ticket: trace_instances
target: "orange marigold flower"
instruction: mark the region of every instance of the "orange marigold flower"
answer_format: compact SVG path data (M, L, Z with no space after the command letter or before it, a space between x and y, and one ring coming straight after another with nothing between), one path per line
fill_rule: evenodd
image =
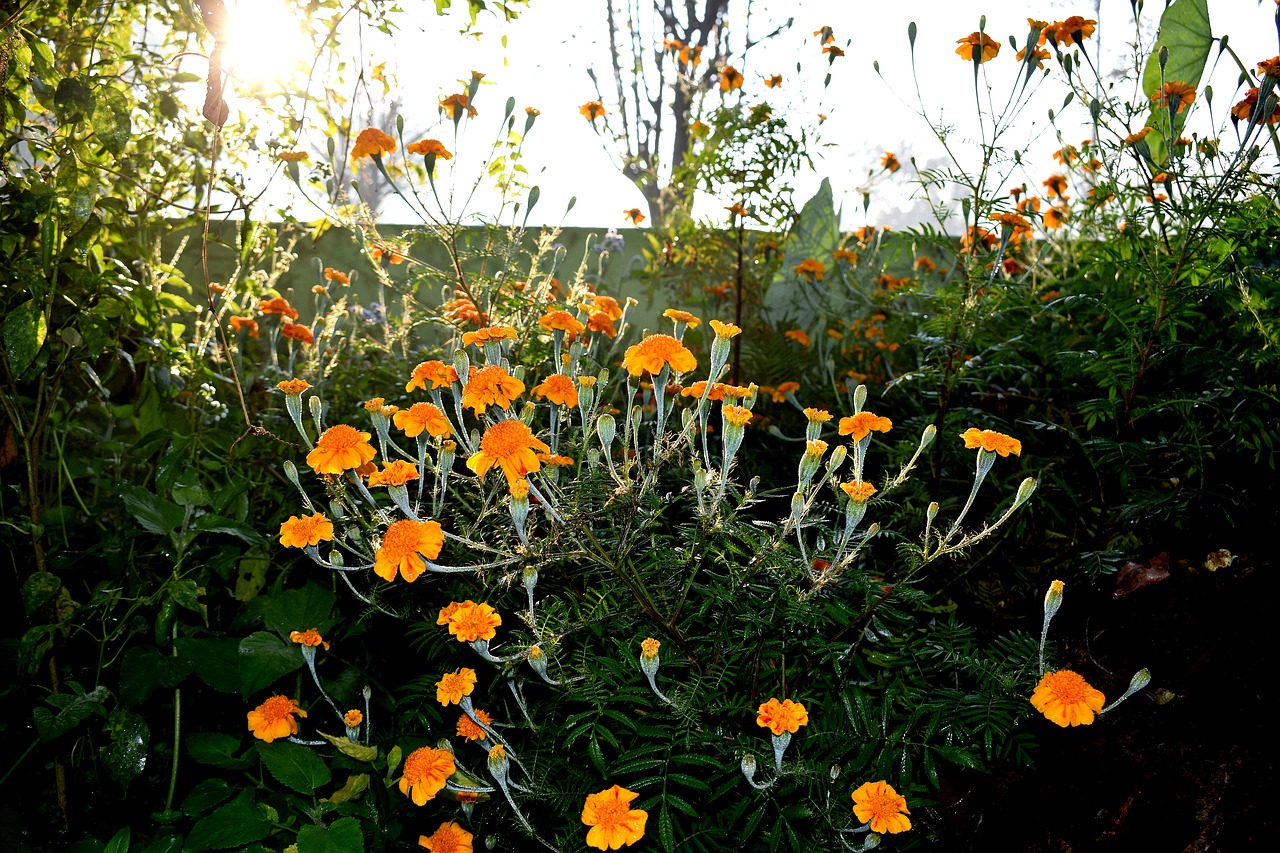
M1069 215L1068 209L1063 204L1049 208L1044 214L1042 219L1044 226L1048 229L1059 229L1063 227Z
M985 62L997 56L1001 47L998 42L983 33L975 32L956 41L959 47L955 51L962 59L973 60L977 55L979 64Z
M827 44L834 41L834 35L833 28L829 26L825 26L820 29L813 32L814 37L819 37L821 44Z
M364 719L363 713L357 709L353 709L346 712L343 717L344 725L349 728L354 728L362 724Z
M540 384L532 388L532 393L538 397L547 399L558 405L576 406L578 402L578 394L572 379L564 374L555 373L549 376Z
M612 338L617 336L617 330L612 321L608 313L600 311L590 313L586 327L588 330L596 332Z
M701 399L705 393L708 401L721 401L727 399L739 399L749 395L750 389L717 382L712 384L709 391L705 380L700 380L687 387L680 390L680 396Z
M782 86L783 78L782 74L775 74L765 78L765 85L769 88L779 88Z
M744 80L743 75L732 66L725 65L721 72L719 82L720 89L725 92L740 88L743 84Z
M700 64L703 46L693 46L687 45L680 48L678 56L679 60L683 64L691 64L695 67Z
M682 374L693 371L697 366L697 361L691 352L676 338L663 334L652 334L627 349L624 355L623 366L635 377L646 371L653 375L659 374L668 364L673 372Z
M330 649L330 644L324 640L317 628L311 628L304 631L291 631L289 637L290 641L308 647L317 647L322 646L326 651Z
M232 316L229 321L231 332L236 333L243 331L247 332L249 337L259 338L259 326L255 319L236 316Z
M1172 101L1177 104L1175 114L1183 112L1186 107L1194 102L1196 97L1195 87L1181 81L1167 81L1162 88L1152 95L1152 101L1163 107L1169 107Z
M663 311L663 316L676 322L683 322L687 324L688 328L693 329L697 328L702 322L700 318L686 311L672 308L669 308Z
M397 144L394 138L377 128L370 127L359 132L351 152L351 161L355 163L366 157L379 157L395 152Z
M607 113L601 101L597 100L591 100L580 106L579 111L588 121L593 122L598 118L602 117Z
M1037 68L1042 70L1044 67L1044 60L1050 58L1052 54L1048 49L1042 48L1038 48L1031 51L1031 61L1036 62ZM1015 56L1016 60L1021 61L1026 58L1027 50L1023 47Z
M808 407L803 412L810 423L825 423L833 418L832 414L825 410Z
M439 102L440 107L454 120L458 120L464 111L470 117L476 117L478 113L474 107L470 105L469 95L464 93L450 95Z
M324 268L324 277L326 280L335 281L341 284L349 284L349 276L331 267Z
M443 317L449 320L458 322L479 324L488 322L488 315L478 309L472 300L464 296L460 296L454 299L442 303L440 310Z
M525 391L525 385L510 374L501 365L490 365L472 373L463 390L462 406L471 408L478 417L488 405L495 405L505 410L509 408L512 400Z
M1031 704L1049 720L1062 727L1092 724L1097 712L1101 711L1105 701L1104 694L1091 686L1078 674L1070 670L1061 670L1054 672L1046 672L1039 683L1030 700Z
M775 735L780 736L785 732L796 733L800 726L807 725L809 721L808 713L803 704L787 699L780 703L776 698L772 698L758 707L757 725L768 729Z
M835 45L829 45L822 48L822 54L829 54L832 61L836 58L844 56L845 52L839 47Z
M913 266L916 271L929 273L936 270L936 262L932 259L926 256L918 256L913 263Z
M637 226L646 218L644 213L638 208L634 207L632 208L623 210L624 216L631 220L633 226Z
M460 703L462 697L472 695L477 679L476 672L469 668L464 667L451 673L445 673L436 685L436 699L442 706Z
M782 383L774 389L771 390L771 395L772 401L780 403L786 401L786 396L789 392L793 394L801 388L800 382L787 381Z
M723 338L728 339L736 336L742 332L741 327L730 323L723 323L712 318L710 325L717 338Z
M730 212L731 216L740 217L745 217L749 215L749 211L740 202L736 202L733 204L724 208Z
M836 261L845 261L850 264L857 264L859 257L858 253L847 249L836 249L832 251L832 258Z
M661 645L660 641L650 637L642 641L641 646L641 654L647 658L651 659L657 656L659 649Z
M444 438L451 435L452 429L448 419L438 407L431 403L419 402L412 405L409 409L396 412L393 418L394 426L404 432L407 437L417 437L425 431L433 437Z
M441 525L434 520L420 521L412 519L401 519L391 524L383 535L381 544L375 555L374 573L388 582L394 581L398 572L408 582L412 583L427 569L424 559L433 560L439 556L444 540Z
M419 364L414 369L410 380L404 389L408 392L418 389L426 389L426 382L430 381L432 390L448 386L459 378L455 368L439 360L430 360Z
M1011 453L1016 456L1020 456L1021 448L1020 441L1002 433L990 430L980 430L976 428L971 428L961 435L967 449L979 449L996 453L1002 457L1006 457Z
M810 282L815 282L823 280L825 273L825 264L812 258L806 258L793 268L797 276L809 278Z
M464 713L459 718L456 724L456 735L469 741L477 741L485 739L487 733L473 720ZM491 725L492 717L482 709L476 708L474 713L478 719L486 725Z
M734 426L744 426L753 418L753 413L749 410L745 408L733 405L724 405L722 411L723 416L726 422Z
M320 436L315 447L306 457L307 463L319 474L340 474L347 470L356 469L365 464L371 462L376 455L376 451L369 442L371 437L370 433L359 431L348 425L339 424L329 428Z
M1063 46L1069 46L1080 43L1095 32L1097 21L1093 19L1085 19L1080 16L1071 16L1063 21L1055 23L1052 27L1053 38L1056 44Z
M851 435L853 441L861 441L873 431L886 433L892 429L892 421L886 417L878 416L865 410L853 416L842 418L839 425L839 435Z
M408 144L407 149L409 153L425 156L434 155L441 159L452 159L452 154L439 140L432 138L428 138L413 142Z
M898 171L901 165L895 154L890 152L885 152L882 156L881 160L882 168L891 173Z
M560 454L540 453L536 456L542 464L560 467L572 465L576 464L576 460L572 457Z
M384 464L383 470L374 472L368 476L368 484L370 488L381 486L402 486L410 481L419 479L419 475L415 465L404 460L395 460Z
M288 338L299 341L302 345L310 345L314 344L314 336L310 328L302 324L285 322L281 328L281 333Z
M859 480L856 480L841 484L841 488L851 500L857 503L865 503L874 495L877 490L875 486L871 483Z
M464 346L475 344L482 345L488 341L515 340L518 334L515 328L507 326L493 326L462 334L462 341Z
M1132 146L1143 140L1152 130L1150 126L1145 126L1137 131L1126 136L1123 141L1124 146Z
M495 628L503 623L501 617L488 603L465 603L449 614L448 625L449 633L457 638L458 642L472 642L478 639L491 640L496 636Z
M260 312L264 314L278 314L290 320L297 320L299 316L298 311L292 307L284 297L276 297L269 299L260 301L257 307ZM232 318L233 324L235 318Z
M805 330L797 329L791 329L783 333L785 337L805 347L811 346L812 342L811 338Z
M281 523L279 531L279 541L282 546L300 548L317 545L320 541L329 541L333 540L334 526L323 513L316 513L310 516L294 516Z
M289 380L284 381L277 383L277 388L287 395L300 395L311 387L307 381L300 379L294 378Z
M405 760L403 773L398 785L400 792L409 796L415 805L422 806L435 797L438 792L445 787L446 780L456 771L453 753L447 750L428 747L422 747L411 752Z
M1018 213L1006 212L997 212L991 216L992 221L1002 225L1006 225L1018 231L1031 231L1031 223Z
M299 727L294 715L304 718L308 715L289 697L282 695L274 695L256 708L247 713L248 730L258 739L270 743L279 738L287 738L299 732Z
M495 463L500 466L509 484L513 483L540 469L540 463L535 451L550 452L550 447L534 435L528 426L518 419L509 419L498 422L486 429L480 443L480 449L467 460L467 467L483 478Z
M431 836L420 836L418 842L419 846L425 848L432 853L473 853L473 835L454 821L450 821L441 824ZM474 797L474 792L459 792L463 794L470 793Z
M590 307L584 306L585 309L595 313L603 313L611 320L617 320L622 318L624 312L622 307L615 298L605 295L597 295L593 294Z
M539 325L549 331L562 331L572 334L582 334L585 330L584 324L573 316L570 312L563 310L551 310L539 319Z
M1065 201L1069 198L1066 194L1067 186L1067 179L1065 175L1055 174L1046 179L1043 184L1046 188L1047 194L1050 198L1057 197Z
M285 162L293 162L293 163L305 161L309 159L309 153L304 151L282 151L277 156L278 159Z
M911 829L911 821L906 815L910 814L905 798L898 794L895 789L884 781L864 783L851 794L854 814L859 821L869 824L872 832L896 834Z
M585 801L581 818L583 823L590 828L586 840L587 845L602 850L615 850L635 843L644 836L647 817L647 811L629 808L629 804L640 795L615 784L610 788L588 796Z
M1264 77L1268 76L1280 78L1280 55L1269 59L1261 61L1257 65L1257 73L1259 77Z

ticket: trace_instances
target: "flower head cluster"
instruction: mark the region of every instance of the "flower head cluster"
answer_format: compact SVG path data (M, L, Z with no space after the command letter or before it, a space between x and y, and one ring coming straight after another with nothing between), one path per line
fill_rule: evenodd
M435 390L448 386L459 379L456 369L439 360L430 360L419 364L414 368L410 380L404 389L408 392L418 389L426 389L426 383L431 382L430 389Z
M906 800L884 781L865 783L852 793L853 809L856 819L869 824L872 832L895 834L909 830L911 826Z
M488 405L495 405L504 410L509 408L512 400L524 392L525 386L521 381L512 376L501 365L489 365L474 372L469 378L463 390L462 405L473 410L478 417Z
M341 474L347 470L357 469L373 460L376 455L376 451L369 442L371 435L344 424L340 424L329 428L317 440L316 447L309 452L306 458L307 463L319 474Z
M509 483L513 483L540 469L540 462L535 451L550 452L550 446L536 437L528 426L518 419L508 419L497 423L487 428L481 439L479 450L468 459L466 465L481 478L496 464L501 467Z
M588 796L584 805L581 818L584 825L590 827L586 841L588 846L603 850L615 850L635 843L644 836L648 812L628 807L638 794L615 784L610 788Z
M997 56L1001 47L1000 43L983 33L975 32L967 36L957 40L958 47L955 52L963 59L972 61L976 58L979 63L983 63Z
M301 548L317 545L320 541L329 541L333 540L334 526L323 513L316 513L310 516L292 516L280 525L279 542L283 547Z
M443 545L443 532L440 524L434 520L420 521L412 519L402 519L391 524L383 535L381 544L375 555L374 572L388 582L393 581L399 572L406 582L413 583L426 569L425 560L433 560L438 557Z
M409 153L425 156L435 156L444 160L452 159L452 153L437 139L429 138L413 142L408 144L407 149Z
M865 411L849 417L842 418L839 425L839 435L850 435L855 442L861 441L873 431L886 433L892 429L892 421L886 417L878 416L873 413Z
M296 702L284 695L276 695L269 698L256 708L248 712L247 717L248 729L255 737L268 743L280 738L287 738L299 732L299 727L294 715L305 718L308 714L299 708Z
M464 667L451 673L445 673L436 685L436 699L442 705L459 704L463 696L469 696L474 690L478 676L475 671L469 668Z
M503 623L501 616L487 603L478 604L469 600L457 605L450 605L442 610L436 624L447 624L449 633L457 638L458 642L473 642L478 639L491 640L496 636L495 628Z
M961 436L964 440L966 449L979 449L995 453L1004 458L1011 453L1016 456L1020 456L1021 448L1021 442L1005 434L990 430L980 430L976 428L970 428Z
M1101 711L1105 700L1104 694L1089 685L1082 676L1070 670L1060 670L1055 672L1047 672L1042 678L1030 700L1032 705L1049 720L1062 727L1092 724L1097 712Z
M438 792L445 787L446 781L456 771L453 754L447 750L428 747L422 747L411 752L405 761L403 774L398 785L400 792L409 796L415 805L422 806L435 797Z
M355 163L367 157L379 157L395 152L397 145L395 139L379 129L370 127L359 132L351 151L351 161Z
M419 402L412 405L409 409L398 411L393 416L394 425L405 433L406 437L416 437L425 432L435 438L446 438L451 435L452 429L448 419L438 407L431 403Z
M473 835L454 821L450 821L441 824L431 836L419 836L418 845L433 853L473 853Z
M776 698L772 698L758 707L757 725L768 729L775 735L781 735L786 732L795 734L801 726L808 724L809 720L808 712L803 704L788 699L779 702Z
M623 366L635 377L646 371L652 375L658 375L665 366L669 366L674 373L688 373L697 368L697 361L691 352L676 338L663 334L652 334L627 349L624 355Z

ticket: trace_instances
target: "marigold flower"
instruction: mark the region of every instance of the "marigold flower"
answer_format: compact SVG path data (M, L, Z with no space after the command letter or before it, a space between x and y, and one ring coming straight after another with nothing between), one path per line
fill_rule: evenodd
M1031 51L1031 61L1036 62L1038 70L1044 69L1044 60L1049 59L1052 54L1048 49L1042 48L1036 48ZM1023 48L1017 52L1015 59L1022 62L1026 57L1027 49Z
M591 313L603 313L611 320L618 320L622 318L624 312L622 307L615 298L605 295L593 294L590 305L584 305L583 309Z
M476 672L469 668L463 667L451 673L445 673L437 683L436 699L443 706L460 703L462 697L472 695L477 679Z
M1031 704L1049 720L1062 727L1092 724L1097 712L1101 711L1105 701L1104 694L1091 686L1078 674L1070 670L1061 670L1054 672L1046 672L1039 683L1030 700Z
M509 408L512 400L526 390L524 384L509 374L501 365L490 365L474 372L468 380L463 391L462 406L471 408L477 416L481 415L487 406L494 405L505 410Z
M701 319L694 315L686 311L672 308L669 308L663 311L663 316L676 322L683 322L687 324L688 328L693 329L697 328L701 323Z
M469 117L476 117L478 114L475 108L470 105L469 95L464 93L450 95L439 102L440 107L449 114L450 118L455 120L459 119L464 110Z
M710 321L710 325L717 338L733 338L742 332L742 328L730 323L723 323L714 319Z
M561 331L572 334L582 334L586 327L569 312L564 310L551 310L539 319L539 325L548 331Z
M578 394L572 379L566 375L557 373L549 376L540 384L532 388L532 393L538 397L547 399L558 405L578 406Z
M795 274L801 277L807 277L811 282L815 282L823 280L825 273L825 264L812 258L806 258L794 267Z
M785 337L805 347L811 346L812 341L807 332L799 329L791 329L783 333Z
M641 646L641 652L644 657L652 659L657 656L659 649L661 645L660 641L650 637L642 641Z
M672 372L684 374L693 371L697 366L697 361L691 352L676 338L663 334L652 334L627 349L624 354L623 365L634 377L646 371L653 375L659 374L665 365L670 365Z
M448 619L448 629L450 634L456 637L459 642L472 642L478 639L491 640L496 636L496 627L502 624L501 616L487 603L465 603L452 611Z
M316 647L323 646L324 650L329 650L330 644L324 640L318 629L313 627L304 631L291 631L289 637L290 641L308 647Z
M490 341L513 340L519 335L513 327L505 326L491 326L462 334L462 342L464 346L475 344L481 345Z
M1031 230L1031 224L1026 218L1016 213L1004 211L992 214L991 218L993 222L1008 226L1019 232L1026 232Z
M251 318L232 316L229 320L230 329L233 333L237 333L243 330L247 333L249 337L259 338L259 327L257 321Z
M419 836L418 846L425 848L432 853L473 853L473 835L454 821L450 821L441 824L431 836Z
M285 337L296 340L305 345L310 345L314 344L314 337L310 328L302 324L285 322L281 328L281 332Z
M875 486L871 483L859 480L856 480L841 484L841 488L851 500L857 503L865 503L874 495L877 490Z
M309 159L309 153L304 151L283 151L277 154L277 159L286 162L291 162L295 163L305 161Z
M1021 448L1021 442L1005 434L990 430L980 430L976 428L971 428L961 435L968 450L978 448L990 452L994 452L1004 458L1011 453L1016 456L1020 456Z
M440 159L448 160L452 158L452 154L439 140L431 138L416 141L408 144L407 149L409 153L425 156L434 155Z
M435 560L442 549L444 539L440 523L433 520L419 521L412 519L401 519L391 524L383 535L381 544L375 555L374 573L388 582L394 581L398 572L406 582L413 582L427 569L424 559Z
M447 386L459 379L456 369L440 360L430 360L419 364L414 369L410 380L405 387L406 393L418 389L426 389L426 382L430 381L432 391Z
M832 61L836 58L846 55L843 49L835 45L827 45L822 48L822 54L829 54Z
M363 723L364 717L363 713L357 709L353 709L348 711L344 714L343 719L345 726L349 728L353 728L357 727Z
M379 129L370 127L359 132L351 152L351 159L354 164L365 157L379 157L395 152L397 145L395 139Z
M765 85L769 88L779 88L782 86L783 78L782 74L775 74L765 78Z
M836 249L832 251L832 257L834 261L845 261L850 264L857 264L859 257L858 253L854 251L846 249Z
M370 474L368 478L368 484L370 488L381 486L402 486L410 481L419 479L419 475L415 465L404 460L395 460L385 464L382 470Z
M579 111L588 121L593 122L598 118L602 117L607 113L604 107L600 100L591 100L580 106Z
M740 203L735 202L734 204L726 207L725 209L730 212L731 216L738 217L745 217L749 215L749 211Z
M706 380L700 380L680 390L680 397L700 399L705 395L709 401L722 401L726 399L738 399L746 396L750 393L749 389L717 382L712 384L708 391Z
M775 735L781 736L784 732L796 733L800 726L807 725L809 721L808 713L803 704L787 699L780 702L774 697L759 706L756 724L768 729Z
M325 280L334 281L340 284L349 284L350 282L348 275L331 267L326 267L323 272Z
M882 780L877 782L866 782L852 793L853 809L856 818L864 823L870 823L871 832L896 834L911 829L911 820L905 815L910 814L905 798L898 794L894 788Z
M1049 208L1044 214L1042 219L1044 226L1048 229L1059 229L1063 227L1069 215L1068 209L1063 204Z
M1257 73L1259 77L1264 77L1268 76L1275 77L1280 77L1280 54L1275 57L1258 62L1257 67Z
M791 381L787 381L780 384L775 388L770 391L772 401L778 403L785 402L787 394L796 392L800 390L801 386L799 382Z
M617 336L617 330L612 321L608 313L601 311L595 311L590 313L586 327L588 330L596 332L612 338Z
M886 152L882 155L881 164L883 169L891 173L898 171L901 165L895 154L890 152Z
M820 44L827 44L834 41L834 35L833 28L829 26L825 26L820 29L813 32L813 36L820 38Z
M810 423L824 423L832 419L833 415L827 411L815 408L807 407L802 411Z
M398 785L400 792L409 796L415 805L423 806L445 787L446 780L456 771L453 754L447 750L428 747L423 747L412 751L405 760L403 773Z
M292 307L286 299L280 296L269 299L260 301L257 307L260 312L264 314L276 314L285 317L289 320L297 320L299 316L298 311ZM231 318L234 325L235 318Z
M331 427L321 434L314 449L309 452L306 458L307 464L319 474L340 474L347 470L356 469L365 464L371 462L376 455L376 451L369 442L371 435L366 432L361 432L350 426L340 424Z
M307 381L301 379L294 378L277 383L277 388L287 395L300 395L311 387Z
M1046 33L1051 32L1056 44L1063 46L1069 46L1080 43L1095 32L1097 21L1093 19L1085 19L1080 16L1071 16L1063 21L1054 23L1051 28L1046 28Z
M1157 92L1152 95L1152 101L1163 107L1169 107L1171 99L1176 99L1177 106L1174 114L1179 114L1184 111L1186 107L1194 102L1196 97L1195 87L1181 81L1168 81Z
M976 52L980 51L978 62L983 63L997 56L1001 46L998 42L983 33L975 32L956 41L959 46L954 52L963 59L974 60Z
M701 61L701 55L703 50L703 46L696 46L686 45L680 48L678 56L680 63L685 64L691 64L695 67L699 65Z
M644 213L638 208L634 207L632 208L623 210L624 216L631 220L633 226L638 226L646 218Z
M724 405L722 411L725 421L732 425L741 427L746 425L753 418L753 413L749 410L745 408L733 405Z
M247 713L248 730L258 739L270 743L279 738L287 738L299 732L299 727L294 715L304 718L308 715L289 697L282 695L276 695L269 698L256 708Z
M610 788L588 796L585 802L581 818L583 823L590 828L586 840L587 845L602 850L615 850L635 843L644 836L647 814L645 810L629 809L629 804L640 795L615 784Z
M444 303L440 307L441 315L446 319L461 323L479 324L488 322L488 313L481 312L470 298L464 296L460 296Z
M477 741L485 739L486 734L482 728L466 714L461 714L456 724L456 735L470 741ZM492 723L492 717L484 710L476 708L473 712L477 718L487 726Z
M518 419L509 419L497 423L487 428L481 438L480 449L467 460L467 466L482 479L494 464L500 465L510 485L531 473L540 470L540 463L535 451L550 452L550 447L534 435L528 426Z
M1238 124L1239 121L1249 121L1257 110L1259 91L1258 87L1253 87L1248 90L1245 98L1233 105L1230 111L1233 123ZM1270 116L1266 117L1265 122L1273 125L1280 122L1280 105L1277 105Z
M913 263L913 267L916 271L928 273L936 270L937 265L934 260L926 256L918 256Z
M886 433L892 429L892 421L886 417L878 416L870 412L865 411L852 416L842 418L839 425L839 435L850 435L855 442L863 440L872 430Z
M406 410L396 412L393 418L395 427L403 431L407 437L417 437L425 431L433 437L444 438L451 435L452 429L448 419L440 409L433 404L419 401Z
M744 80L743 75L732 66L725 65L720 74L719 86L722 91L727 92L742 87Z

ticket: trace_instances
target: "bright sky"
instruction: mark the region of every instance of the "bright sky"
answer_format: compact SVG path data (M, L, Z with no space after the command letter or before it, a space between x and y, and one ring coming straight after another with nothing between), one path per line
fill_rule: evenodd
M968 165L978 162L971 65L955 55L955 40L977 29L979 14L987 15L986 32L1002 43L1002 55L982 67L989 72L993 100L1003 104L1017 67L1006 37L1026 38L1028 11L1051 21L1075 14L1099 20L1098 33L1087 43L1091 56L1101 38L1102 66L1111 71L1123 62L1135 32L1129 0L1040 0L916 0L894 3L821 0L753 0L751 34L755 38L792 16L794 26L752 49L746 62L736 64L746 77L746 102L767 101L800 121L816 123L818 112L829 116L821 126L822 148L812 151L818 169L797 179L799 205L828 176L843 207L846 228L864 224L860 188L884 151L894 151L905 165L894 177L877 183L867 221L899 227L921 221L927 211L912 197L910 155L922 166L941 164L941 147L918 112L906 28L913 19L919 28L915 52L922 96L931 118L953 126L952 147ZM558 224L571 195L578 201L562 224L600 227L623 226L623 208L647 208L638 190L618 172L611 143L594 132L577 107L596 96L586 68L594 67L606 93L612 88L602 0L536 0L510 24L482 14L479 37L459 34L464 12L440 19L429 2L404 4L415 9L392 40L367 30L362 34L367 67L382 62L395 84L386 99L402 98L407 127L441 138L458 156L438 172L441 186L454 178L465 193L479 169L473 152L484 150L497 131L507 97L515 97L518 129L528 105L542 111L526 142L524 162L542 195L531 221ZM1249 64L1278 53L1271 0L1208 0L1213 32L1229 34L1231 47ZM1010 180L1036 184L1056 166L1048 156L1060 146L1046 119L1049 108L1061 111L1065 88L1054 79L1041 88L1005 140L1009 148L1024 149L1030 168ZM480 114L454 146L451 125L441 122L435 102L457 90L474 69L487 75L475 103ZM1225 56L1210 80L1217 93L1213 113L1218 124L1236 98L1236 68ZM820 87L827 62L812 31L830 25L846 55L833 62L829 87ZM1088 135L1086 109L1073 103L1060 122L1066 141L1075 145ZM731 41L735 53L742 50L745 2L734 2ZM1141 26L1150 43L1164 2L1148 1ZM406 209L393 201L382 213L385 222L412 221ZM481 191L468 210L491 216L494 196ZM701 201L698 213L715 221L722 218L719 201ZM1209 111L1198 101L1191 129L1207 130ZM762 78L779 72L785 77L781 90L767 90ZM259 11L281 0L241 0ZM253 51L264 56L281 54L278 29L273 48ZM312 137L301 146L322 150L322 138ZM343 50L356 49L350 35Z

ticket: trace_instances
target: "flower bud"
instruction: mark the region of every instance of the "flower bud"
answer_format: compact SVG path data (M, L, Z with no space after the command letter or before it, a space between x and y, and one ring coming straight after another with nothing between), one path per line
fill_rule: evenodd
M616 435L616 421L612 415L606 413L600 415L596 424L596 431L606 453L611 453L611 445Z
M854 389L854 408L855 414L861 412L868 395L866 385L860 384Z

